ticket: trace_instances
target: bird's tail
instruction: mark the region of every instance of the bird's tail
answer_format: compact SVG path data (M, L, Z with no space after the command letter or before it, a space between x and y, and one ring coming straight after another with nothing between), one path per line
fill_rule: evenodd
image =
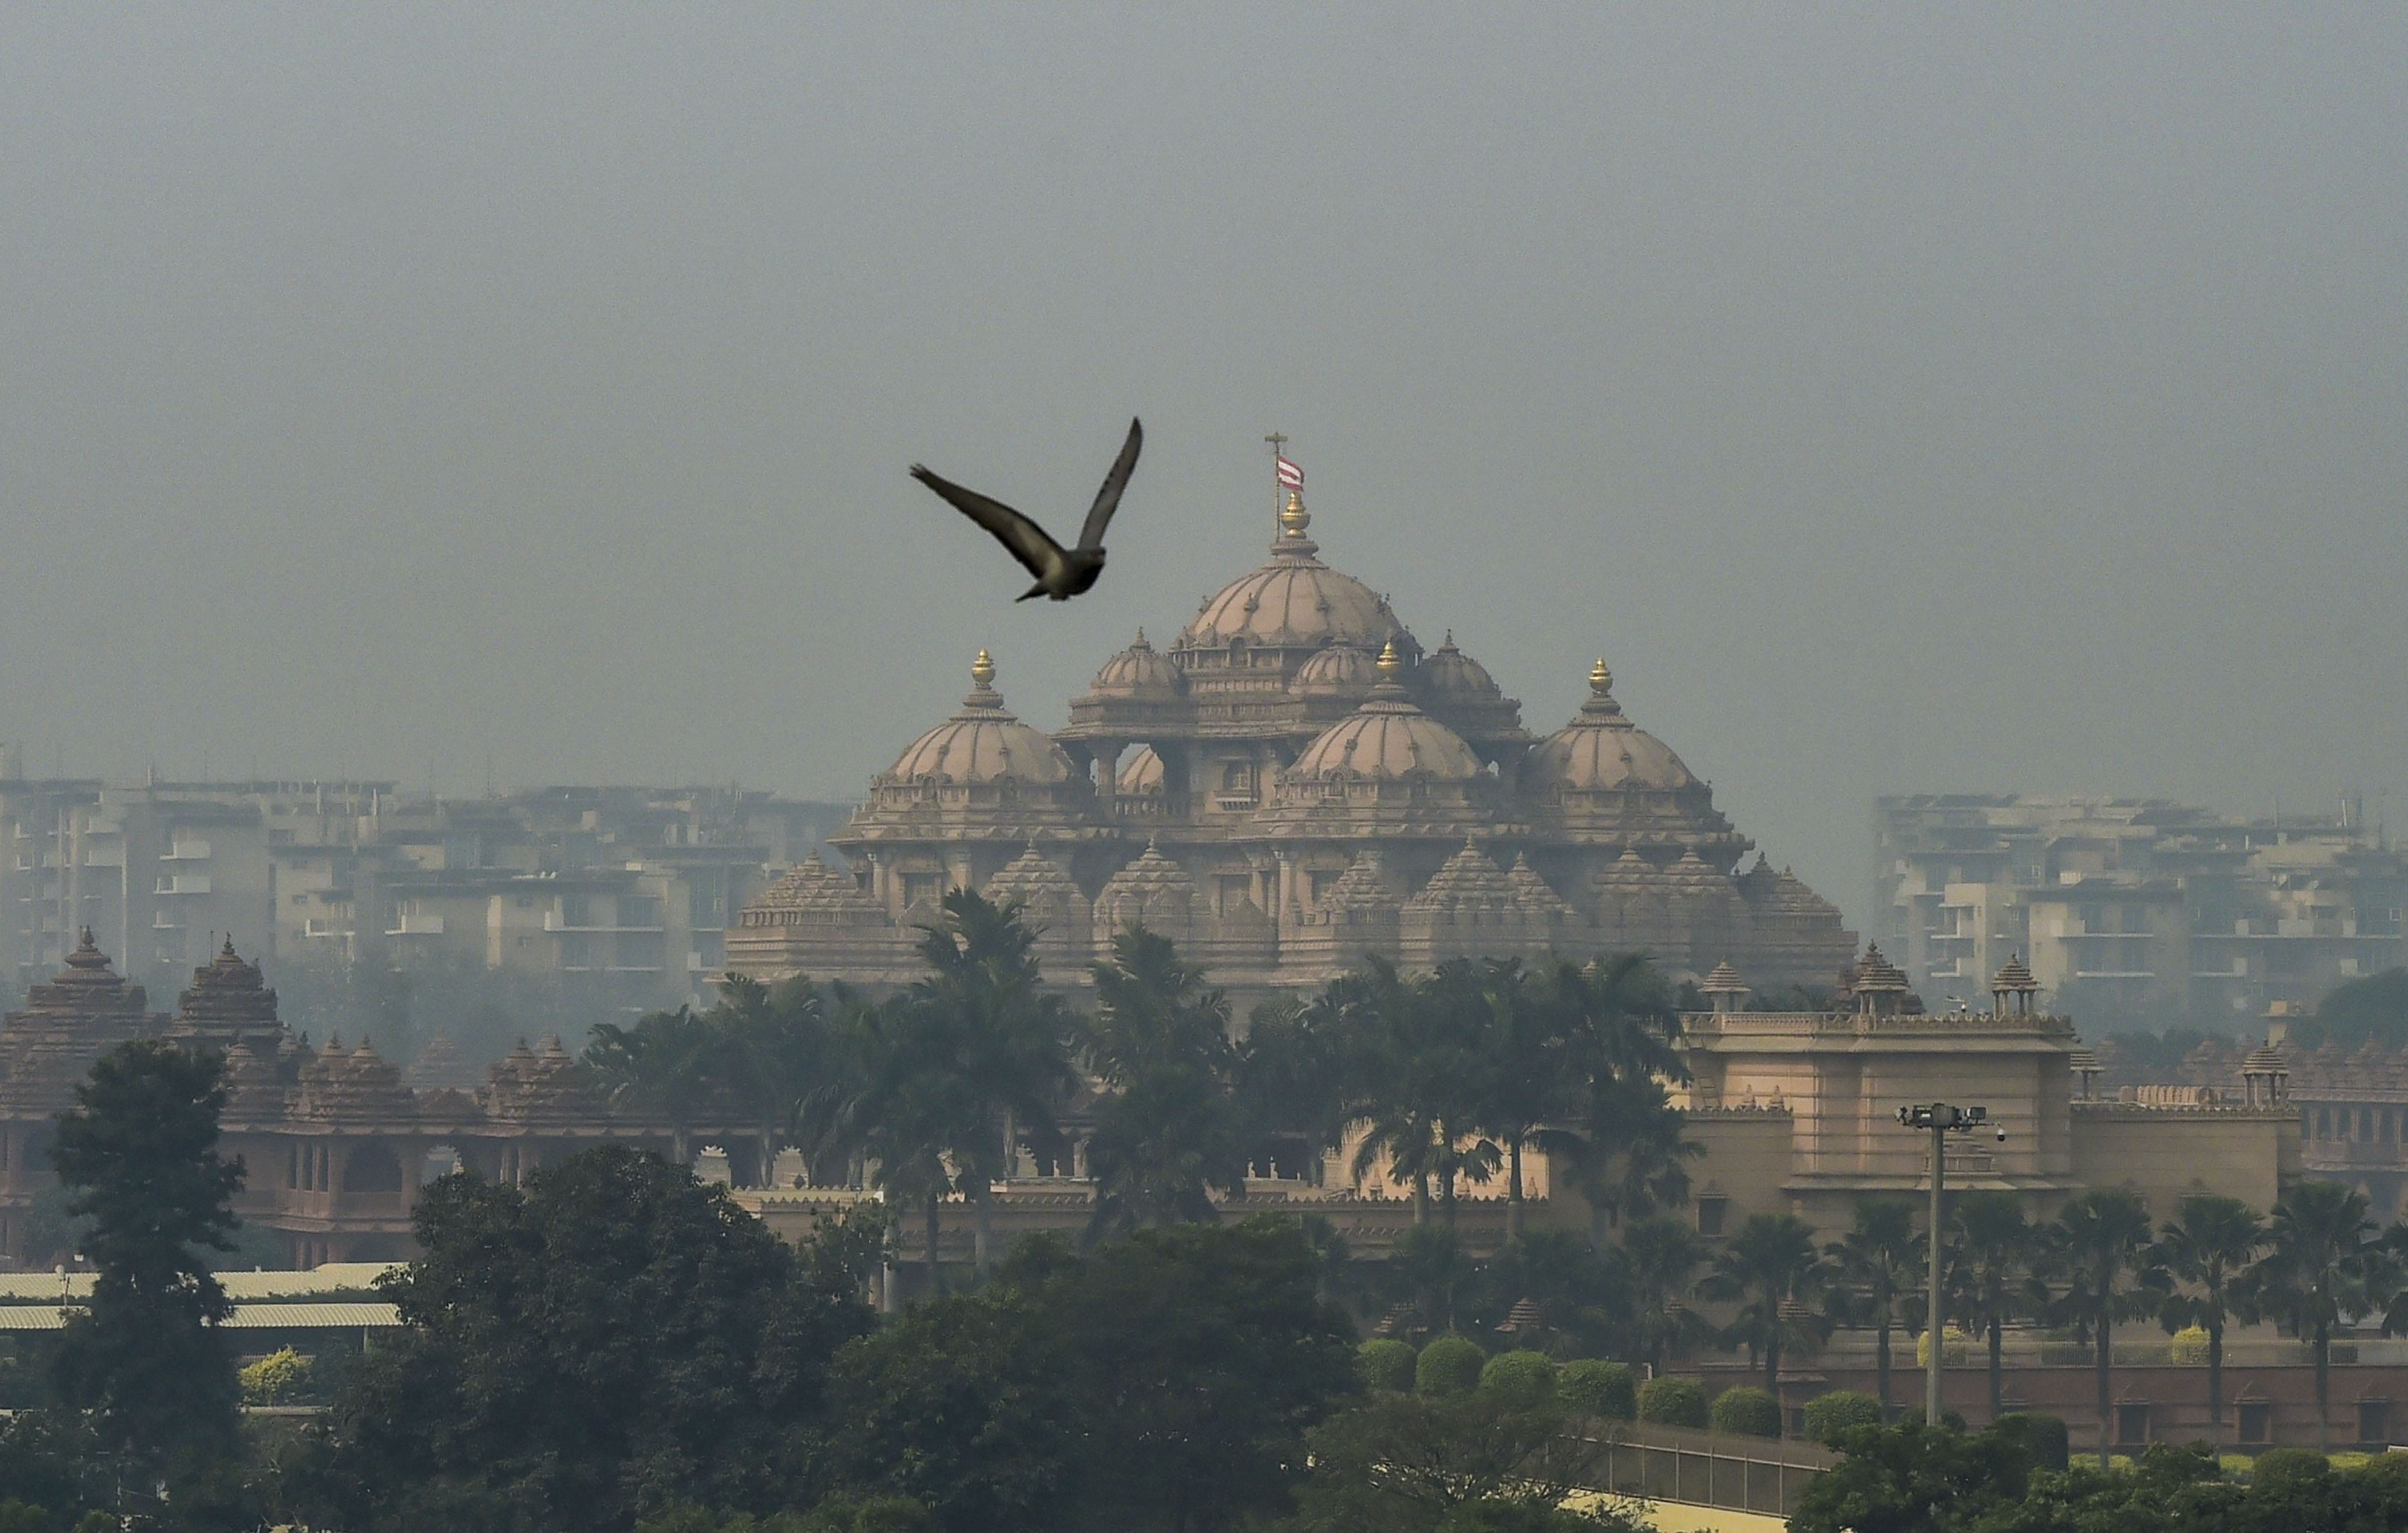
M1049 595L1046 586L1041 582L1033 585L1020 596L1015 598L1015 602L1025 601Z

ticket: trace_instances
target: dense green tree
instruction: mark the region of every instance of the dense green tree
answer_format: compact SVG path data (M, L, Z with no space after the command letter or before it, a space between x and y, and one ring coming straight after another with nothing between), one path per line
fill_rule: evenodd
M1459 1183L1485 1182L1502 1161L1496 1141L1476 1132L1480 1037L1484 1015L1476 966L1458 963L1419 979L1407 979L1383 961L1373 960L1355 998L1342 1013L1352 1029L1347 1047L1354 1113L1366 1126L1352 1169L1358 1179L1377 1168L1414 1187L1414 1222L1426 1222L1435 1185L1443 1222L1452 1230Z
M1550 1156L1551 1170L1590 1204L1592 1239L1601 1243L1606 1227L1686 1202L1688 1192L1685 1162L1703 1151L1681 1138L1681 1114L1671 1106L1665 1083L1685 1082L1688 1073L1679 1048L1679 1016L1660 972L1643 954L1625 954L1579 965L1558 958L1541 969L1541 987L1569 1039L1563 1088L1570 1097L1566 1111L1538 1137Z
M1885 1412L1891 1402L1892 1334L1902 1305L1915 1297L1926 1253L1912 1206L1898 1199L1866 1198L1856 1202L1850 1231L1826 1247L1831 1317L1842 1324L1871 1326L1875 1331L1877 1397Z
M681 1166L609 1145L538 1170L520 1187L452 1176L432 1184L415 1217L423 1257L385 1282L407 1328L362 1360L332 1408L325 1494L348 1526L363 1528L626 1529L639 1512L685 1502L772 1512L791 1495L796 1437L816 1417L825 1360L872 1319L858 1298L857 1252L832 1265L819 1251L798 1253Z
M721 1003L698 1013L688 1008L651 1013L629 1027L605 1022L593 1027L583 1057L614 1098L668 1119L676 1134L673 1159L686 1160L690 1130L702 1125L750 1126L759 1146L763 1178L780 1148L799 1139L806 1151L826 1151L813 1137L824 1105L819 1095L843 1092L845 1062L820 991L807 981L793 978L773 987L738 975L723 981Z
M2048 1314L2093 1347L2100 1460L2104 1468L2112 1452L2112 1329L2114 1323L2154 1312L2163 1289L2153 1265L2152 1231L2145 1201L2131 1190L2094 1188L2071 1198L2043 1234L2044 1261L2053 1294Z
M1810 1483L1788 1520L1789 1533L1942 1533L1973 1527L1982 1516L2012 1505L2023 1497L2033 1468L2029 1455L2019 1445L1996 1433L1969 1434L1946 1425L1932 1426L1912 1418L1894 1427L1858 1427L1841 1436L1844 1460Z
M994 1255L991 1190L1019 1143L1051 1149L1057 1139L1056 1111L1079 1082L1072 1063L1073 1024L1060 997L1045 989L1034 949L1036 936L1015 905L997 906L970 890L955 888L943 896L940 920L924 928L918 953L928 973L910 986L908 1005L923 1034L910 1053L910 1068L931 1078L902 1081L901 1090L914 1099L904 1117L938 1133L935 1144L973 1212L976 1265L983 1271Z
M1781 1361L1785 1350L1813 1351L1825 1337L1825 1321L1808 1305L1818 1297L1828 1271L1813 1242L1812 1227L1794 1215L1751 1214L1720 1252L1699 1291L1706 1297L1737 1304L1736 1312L1724 1333L1728 1343L1748 1347L1752 1361L1761 1361L1768 1391L1777 1393Z
M2310 1344L2314 1355L2319 1448L2326 1446L2329 1435L2329 1354L2332 1329L2350 1314L2386 1311L2400 1289L2396 1266L2380 1240L2364 1195L2341 1183L2302 1180L2286 1191L2273 1211L2264 1254L2250 1269L2243 1288L2243 1300L2254 1311L2274 1317Z
M222 1057L154 1039L128 1043L99 1058L76 1094L76 1107L59 1120L50 1161L69 1193L68 1213L91 1220L81 1244L97 1273L88 1308L70 1321L53 1363L61 1398L89 1412L101 1447L122 1456L134 1488L146 1488L158 1476L190 1483L236 1451L240 1399L232 1348L220 1327L232 1308L209 1268L208 1252L227 1249L236 1221L229 1205L245 1174L241 1160L222 1161L216 1151L224 1092Z
M2320 998L2312 1023L2299 1030L2295 1040L2300 1047L2315 1048L2329 1040L2346 1050L2356 1050L2371 1039L2386 1052L2408 1046L2408 967L2345 981Z
M1956 1323L1985 1341L1990 1415L1995 1421L2003 1408L2003 1334L2006 1325L2037 1311L2045 1296L2034 1290L2035 1232L2025 1214L2020 1196L2007 1191L1974 1190L1955 1197L1944 1254L1943 1299Z
M1472 1038L1469 1110L1471 1126L1502 1151L1506 1177L1508 1241L1520 1239L1525 1231L1524 1154L1575 1104L1571 1087L1579 1074L1584 1019L1575 1007L1564 1005L1516 959L1488 960L1444 965L1432 988L1470 1013L1463 1027Z
M1359 1390L1348 1325L1315 1297L1313 1261L1292 1222L1264 1218L1226 1225L1141 1230L1082 1258L1045 1241L1023 1247L982 1292L914 1308L896 1325L846 1350L831 1393L831 1465L852 1488L908 1495L925 1503L947 1533L1063 1527L1203 1533L1283 1509L1303 1469L1303 1432Z
M2180 1199L2175 1218L2162 1225L2156 1258L2171 1281L2159 1307L2161 1324L2170 1333L2195 1325L2207 1331L2211 1424L2220 1429L2224 1423L2222 1371L2226 1328L2235 1316L2241 1282L2270 1238L2264 1221L2240 1199L2211 1195L2192 1195Z
M1648 1363L1658 1375L1708 1339L1713 1330L1688 1304L1712 1254L1705 1241L1686 1223L1658 1215L1627 1224L1611 1257L1629 1296L1632 1360Z
M1088 1067L1105 1087L1086 1151L1095 1191L1094 1233L1182 1222L1210 1223L1218 1217L1211 1194L1243 1197L1248 1138L1234 1092L1239 1058L1228 1038L1228 1005L1222 991L1206 987L1200 971L1182 962L1169 939L1138 926L1115 936L1111 961L1095 965L1096 1008L1087 1040Z
M1562 1408L1550 1403L1515 1411L1480 1395L1380 1395L1320 1426L1308 1439L1315 1471L1299 1492L1297 1514L1271 1526L1279 1533L1455 1533L1458 1530L1599 1528L1633 1533L1639 1526L1610 1511L1594 1519L1559 1523L1548 1517L1574 1489L1597 1480L1598 1447L1567 1431Z

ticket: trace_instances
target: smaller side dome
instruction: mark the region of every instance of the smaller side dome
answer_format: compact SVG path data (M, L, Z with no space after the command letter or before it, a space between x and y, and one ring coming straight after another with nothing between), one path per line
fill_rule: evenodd
M1684 790L1699 786L1696 778L1671 750L1655 737L1636 727L1612 695L1612 675L1600 658L1590 674L1591 695L1570 724L1533 747L1524 766L1524 781L1534 793L1596 794L1630 788Z
M972 668L974 685L957 711L910 745L874 785L928 782L972 784L1009 782L1046 786L1064 784L1077 776L1072 763L1053 738L1012 715L992 684L996 671L989 653L982 649Z
M1380 680L1375 662L1368 652L1350 643L1339 642L1319 651L1305 662L1291 683L1291 691L1299 695L1357 697L1368 695Z
M1398 779L1423 773L1440 781L1469 781L1482 776L1481 759L1458 735L1412 703L1397 679L1403 664L1394 643L1387 645L1376 665L1382 681L1355 711L1331 726L1306 747L1287 774L1292 781L1339 777Z
M1168 698L1176 696L1182 689L1182 678L1174 664L1152 646L1141 627L1130 646L1109 659L1099 670L1089 689L1092 695L1126 697Z
M1423 659L1414 675L1425 698L1439 702L1492 702L1501 697L1501 690L1484 666L1465 653L1455 643L1451 629L1447 631L1440 646Z

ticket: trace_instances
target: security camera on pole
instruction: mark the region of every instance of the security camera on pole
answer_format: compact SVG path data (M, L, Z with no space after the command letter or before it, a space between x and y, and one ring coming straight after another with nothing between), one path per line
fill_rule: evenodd
M1938 1103L1899 1108L1897 1116L1902 1125L1932 1135L1928 1246L1928 1295L1926 1424L1935 1426L1941 1421L1943 1352L1942 1237L1945 1144L1949 1133L1969 1134L1987 1125L1986 1108L1978 1106L1963 1108ZM2002 1127L1996 1129L1997 1139L2003 1142L2007 1135Z

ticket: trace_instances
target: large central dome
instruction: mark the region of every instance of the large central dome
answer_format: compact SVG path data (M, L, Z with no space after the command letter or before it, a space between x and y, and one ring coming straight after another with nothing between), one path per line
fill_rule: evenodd
M1320 562L1317 546L1304 535L1311 520L1298 498L1292 496L1268 563L1236 580L1207 600L1175 644L1178 651L1226 649L1233 643L1308 650L1340 641L1374 655L1393 640L1409 654L1413 641L1383 597L1358 580Z

